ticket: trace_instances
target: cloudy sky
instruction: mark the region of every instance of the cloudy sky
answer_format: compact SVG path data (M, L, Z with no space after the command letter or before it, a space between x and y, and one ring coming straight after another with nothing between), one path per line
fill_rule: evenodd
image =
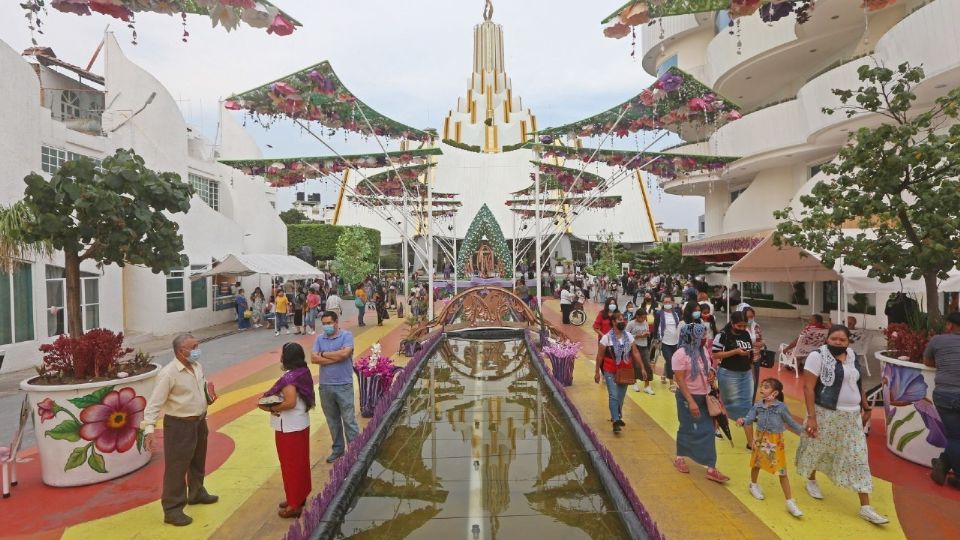
M129 57L157 77L180 102L185 119L212 138L216 135L218 101L235 92L243 91L327 59L350 90L380 112L415 127L441 127L443 118L465 89L472 62L472 26L482 21L483 0L406 0L400 3L383 0L274 0L277 4L305 25L291 36L279 37L245 27L229 33L210 27L209 18L188 16L189 41L183 44L181 18L141 13L136 22L138 45L132 45L132 32L123 22L97 14L81 17L54 11L42 17L44 34L36 36L39 44L53 47L60 59L85 66L109 25ZM494 21L505 27L506 68L515 92L537 114L539 126L556 125L580 119L618 104L646 87L652 80L631 57L630 39L614 40L603 38L599 21L621 4L620 0L495 0ZM266 156L316 155L328 153L318 142L293 127L277 126L267 130L247 124ZM695 231L703 199L654 193L652 199L656 220ZM30 34L18 1L0 1L0 38L18 51L30 46ZM370 142L337 134L327 141L340 152L371 149ZM645 147L656 134L644 134L617 142L621 148ZM279 196L283 208L294 198L291 189ZM659 142L654 149L677 141L670 136Z

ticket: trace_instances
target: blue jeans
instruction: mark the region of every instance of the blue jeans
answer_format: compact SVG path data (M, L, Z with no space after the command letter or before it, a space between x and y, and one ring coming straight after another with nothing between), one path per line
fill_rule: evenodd
M288 314L284 313L276 313L276 324L275 329L278 333L281 328L285 328L289 330Z
M622 419L622 409L627 389L627 385L616 384L615 379L615 375L612 373L603 372L603 377L606 383L609 401L608 402L612 421L617 421Z
M364 305L358 308L358 326L363 326L365 325L364 321L365 307L365 303Z
M953 470L955 474L960 475L960 393L951 393L933 390L933 401L942 420L947 441L947 445L940 457L947 466L947 471Z
M669 379L673 380L672 356L677 349L677 345L670 345L661 343L661 350L664 361L664 369L663 374Z
M753 376L752 371L733 371L720 367L717 373L717 379L721 398L727 410L728 416L733 421L746 416L752 406L753 388Z
M332 448L332 454L341 454L345 451L344 432L346 430L346 441L350 442L359 435L359 430L354 411L354 393L352 383L341 385L319 385L319 393L321 409L324 413L333 443Z

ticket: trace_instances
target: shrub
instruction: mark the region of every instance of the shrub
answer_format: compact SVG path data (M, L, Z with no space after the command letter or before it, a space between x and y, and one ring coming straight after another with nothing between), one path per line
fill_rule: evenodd
M305 245L310 247L316 260L329 261L336 259L336 246L340 236L347 227L320 223L304 223L287 225L288 243L288 253L294 256L301 246ZM371 262L376 264L382 239L378 230L363 227L368 236L370 244L374 248L369 257Z
M892 355L908 357L911 362L922 362L922 357L928 343L934 334L934 331L924 328L914 328L910 325L905 323L891 323L883 330L883 334L887 337L887 348Z
M110 330L99 328L93 329L78 337L62 335L53 343L40 346L40 351L44 354L42 364L38 370L43 376L50 377L56 376L60 379L69 378L79 381L95 378L114 378L119 370L120 359L134 350L123 346L123 332L115 334Z

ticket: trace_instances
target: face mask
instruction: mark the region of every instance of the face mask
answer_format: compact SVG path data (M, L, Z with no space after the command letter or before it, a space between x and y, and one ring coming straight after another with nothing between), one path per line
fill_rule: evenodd
M616 324L616 328L621 331L622 331L625 329L626 325L626 323L621 321Z
M673 305L671 304L664 304L663 307L663 309L667 311L671 311L673 309Z
M700 319L702 314L701 313L700 311L696 311L692 312L692 317L695 319Z
M754 326L756 324L754 319L751 319L747 321L749 326Z
M322 325L322 329L325 335L329 337L330 336L331 336L335 333L335 329L334 325Z
M842 347L838 346L828 345L828 349L833 356L835 357L846 352L847 351L847 347Z
M192 363L197 363L201 355L201 350L198 348L191 350L189 356L189 361Z
M617 311L618 309L617 305L615 304L612 304L608 305L608 310L611 311Z

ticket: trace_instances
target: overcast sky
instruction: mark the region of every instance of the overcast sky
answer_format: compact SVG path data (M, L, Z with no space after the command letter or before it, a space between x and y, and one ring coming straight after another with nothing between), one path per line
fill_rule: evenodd
M406 0L400 3L381 0L277 0L273 2L304 24L292 36L278 37L246 26L232 32L211 28L208 17L188 16L189 42L181 43L181 18L145 13L137 17L138 46L131 43L131 30L121 21L97 14L81 17L52 10L43 17L44 35L37 35L38 44L51 46L62 60L85 66L108 25L129 57L160 80L180 102L186 120L212 138L216 133L216 112L219 100L327 59L350 90L379 112L415 127L441 127L443 118L465 91L472 64L472 27L482 21L483 0ZM619 104L653 82L631 55L630 39L612 40L603 37L599 21L621 4L620 0L494 0L494 22L504 25L506 66L514 91L537 116L539 125L545 127L577 120ZM267 156L319 155L329 153L315 140L291 127L278 126L266 131L249 122L247 126ZM703 199L652 193L655 218L669 226L687 227L695 233ZM0 1L0 38L18 51L30 46L30 34L18 1ZM328 139L332 146L342 152L370 149L370 142L339 134ZM619 141L617 147L645 147L656 135L644 134ZM291 189L279 196L281 209L294 198ZM661 141L655 148L678 141L671 136ZM618 208L626 215L636 209Z

